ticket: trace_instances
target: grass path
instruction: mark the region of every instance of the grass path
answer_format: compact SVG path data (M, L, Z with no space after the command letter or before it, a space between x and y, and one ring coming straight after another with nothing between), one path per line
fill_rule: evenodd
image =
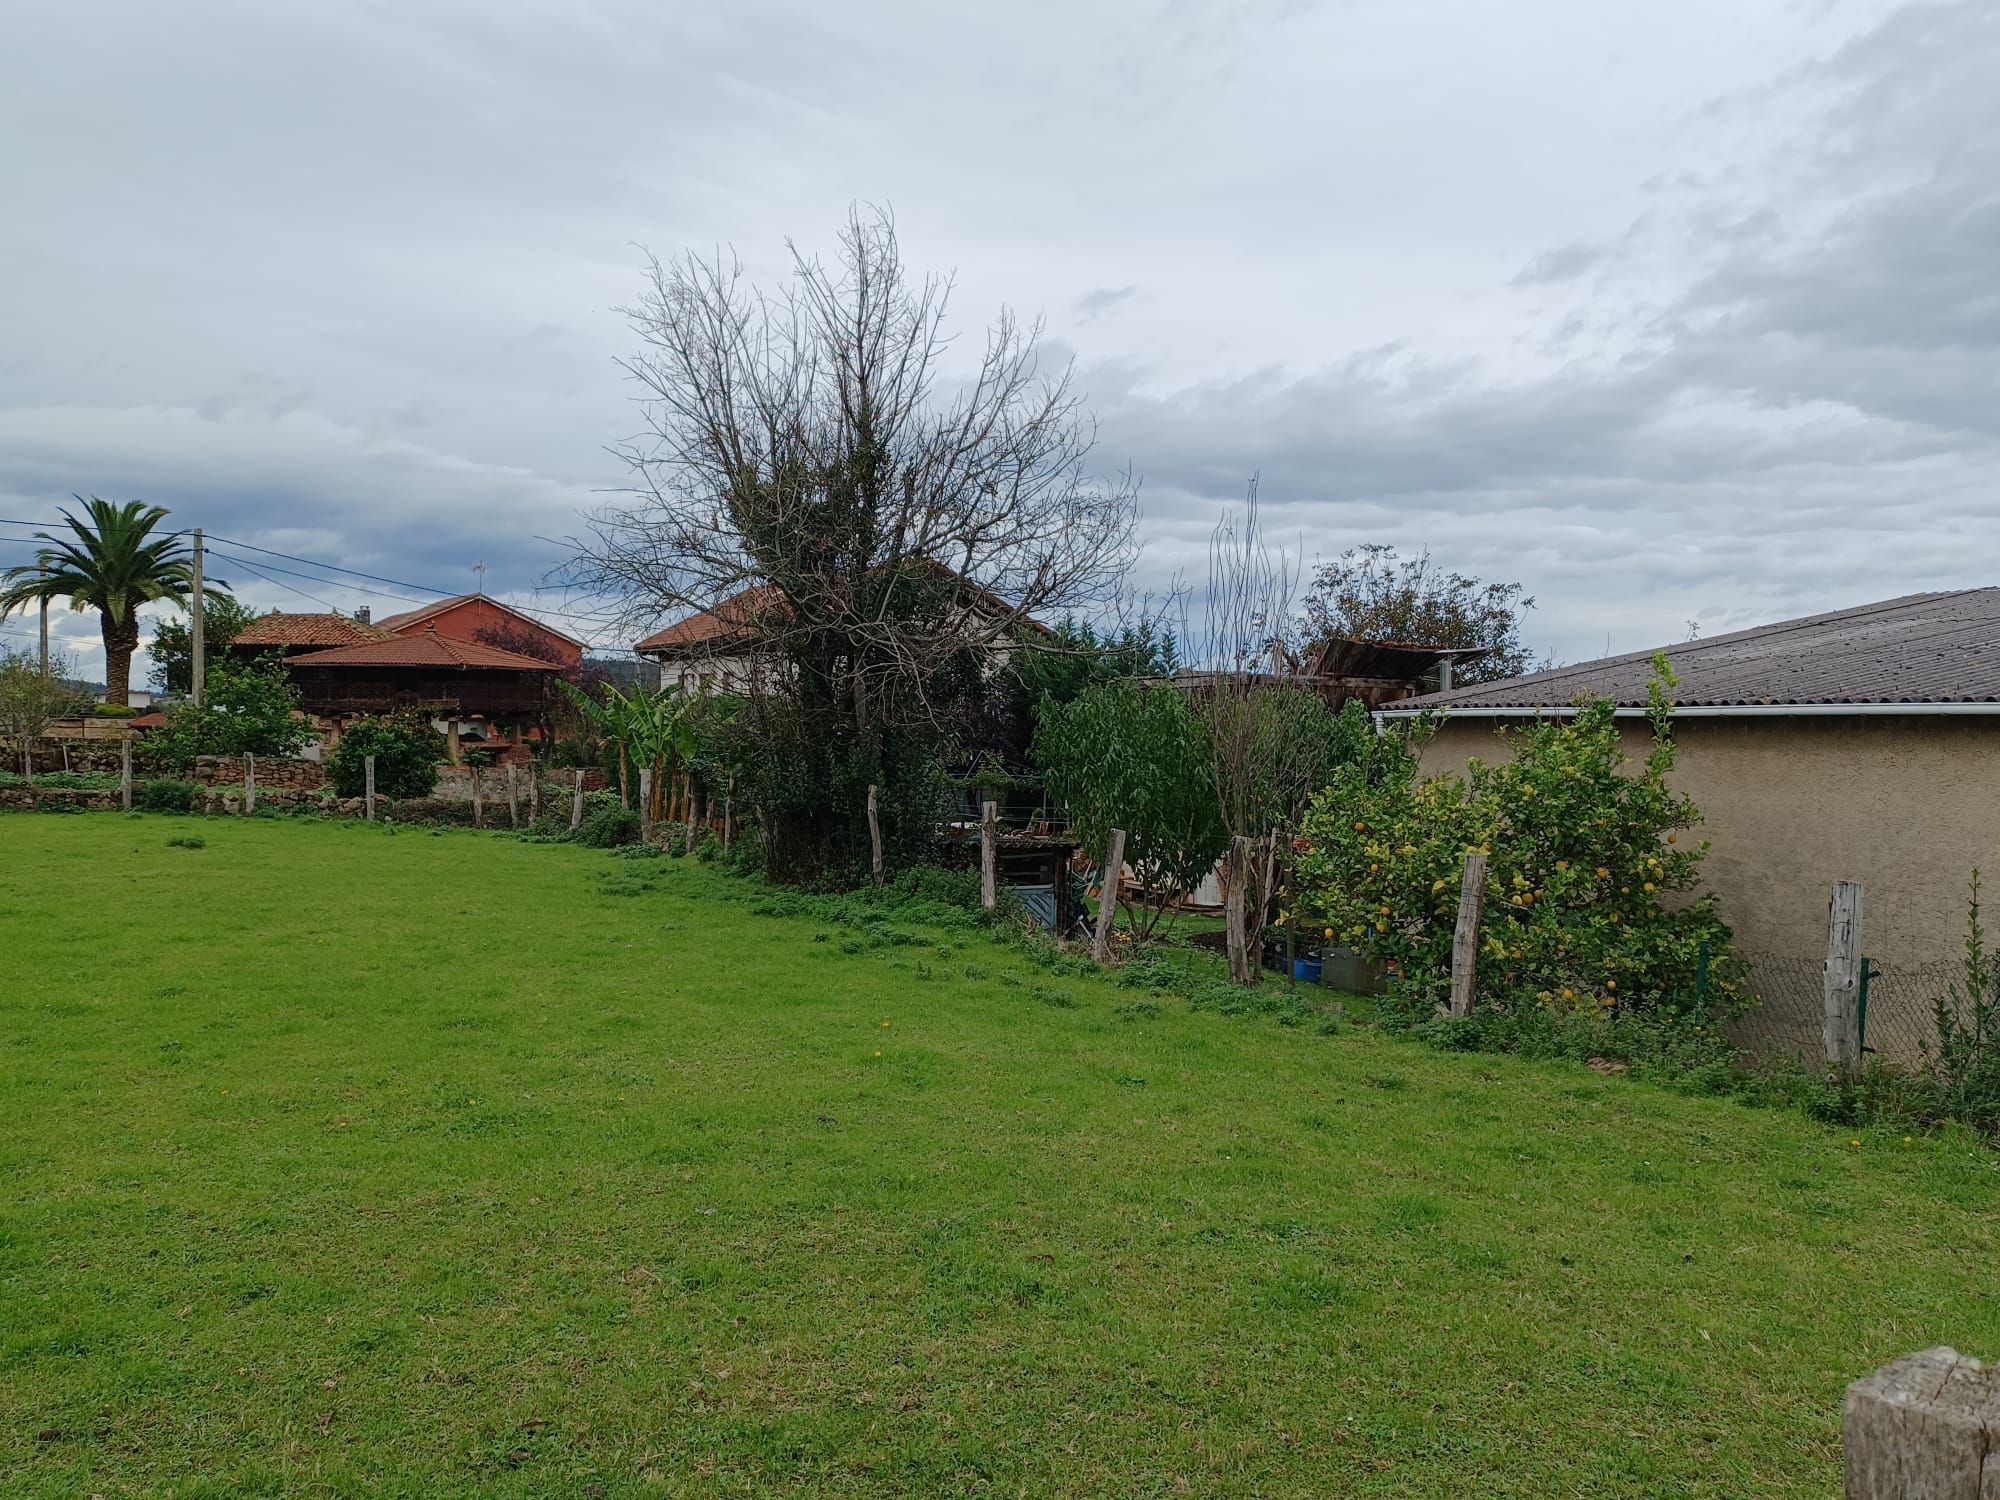
M349 825L20 815L0 818L0 1485L8 1496L921 1494L1503 1496L1829 1495L1838 1489L1838 1400L1846 1379L1934 1341L2000 1356L2000 1172L1976 1146L1835 1133L1801 1119L1512 1059L1441 1056L1361 1031L1321 1038L1038 971L1012 950L960 931L868 951L821 920L756 914L749 889L703 869L462 832L433 835Z

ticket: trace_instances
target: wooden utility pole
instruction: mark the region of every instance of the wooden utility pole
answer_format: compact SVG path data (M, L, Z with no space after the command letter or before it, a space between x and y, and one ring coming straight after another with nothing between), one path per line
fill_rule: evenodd
M867 787L866 813L871 843L871 873L873 881L878 885L882 882L884 863L878 804L878 789L874 783Z
M1099 902L1093 944L1093 958L1102 965L1109 961L1118 899L1122 883L1122 873L1126 835L1124 830L1115 828L1110 831L1105 861L1100 880Z
M365 813L367 821L374 821L376 816L376 757L372 753L364 758L365 781L364 785L365 801Z
M1846 1500L1981 1500L1999 1493L1992 1451L1994 1434L2000 1431L2000 1366L1987 1366L1940 1345L1899 1359L1847 1387L1842 1425Z
M204 547L202 530L195 527L193 534L191 571L192 585L190 599L191 635L191 699L196 707L203 706L205 686L204 597Z
M1861 1062L1858 1004L1860 990L1863 901L1863 886L1859 882L1841 881L1834 883L1829 906L1828 935L1823 986L1823 1038L1827 1064L1842 1073L1852 1073Z
M518 805L518 788L517 769L514 763L510 761L505 764L505 779L510 828L519 829Z
M124 811L131 812L133 803L133 768L132 764L133 742L132 732L128 728L121 734L120 760L121 764L120 775L121 807Z
M257 794L255 759L253 753L248 752L244 753L244 811L246 815L254 814L256 808Z
M1459 905L1453 940L1449 1013L1457 1018L1472 1014L1484 893L1487 857L1484 853L1470 852L1465 857Z
M585 793L584 788L584 773L581 768L574 771L574 779L571 811L569 827L573 833L580 827L583 817Z
M41 675L46 679L51 675L50 640L49 629L49 600L45 595L40 601L40 628L39 635Z
M997 904L998 807L994 800L983 801L980 830L981 842L981 898L983 909L994 910Z
M642 843L651 841L654 820L653 791L653 773L651 767L641 767L639 771L640 815L640 831Z

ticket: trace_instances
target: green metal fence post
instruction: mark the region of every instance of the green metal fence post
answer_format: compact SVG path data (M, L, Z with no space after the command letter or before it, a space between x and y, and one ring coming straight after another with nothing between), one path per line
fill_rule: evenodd
M1866 1043L1870 982L1877 973L1873 968L1869 957L1865 954L1861 956L1857 1003L1857 1056L1865 1056L1868 1049Z

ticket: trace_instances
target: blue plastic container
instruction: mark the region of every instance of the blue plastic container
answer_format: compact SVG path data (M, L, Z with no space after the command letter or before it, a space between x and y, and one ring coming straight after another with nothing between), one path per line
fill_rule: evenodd
M1292 976L1295 981L1316 984L1321 981L1322 965L1320 959L1302 958L1294 958L1292 966Z

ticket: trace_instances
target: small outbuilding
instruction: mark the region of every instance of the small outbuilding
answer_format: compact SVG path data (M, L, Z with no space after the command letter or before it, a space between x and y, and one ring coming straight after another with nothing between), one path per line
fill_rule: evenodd
M1859 880L1867 887L1863 947L1880 966L1930 964L1961 950L1968 883L1976 867L2000 877L2000 587L1909 596L1659 648L1679 678L1674 728L1678 756L1671 782L1700 808L1711 850L1703 872L1742 948L1807 959L1824 954L1829 890L1836 880ZM1421 753L1425 772L1462 772L1471 758L1498 759L1510 754L1501 730L1572 713L1580 700L1610 698L1635 761L1650 747L1647 700L1655 653L1648 650L1396 702L1376 710L1377 722L1392 723L1433 712L1442 722Z

